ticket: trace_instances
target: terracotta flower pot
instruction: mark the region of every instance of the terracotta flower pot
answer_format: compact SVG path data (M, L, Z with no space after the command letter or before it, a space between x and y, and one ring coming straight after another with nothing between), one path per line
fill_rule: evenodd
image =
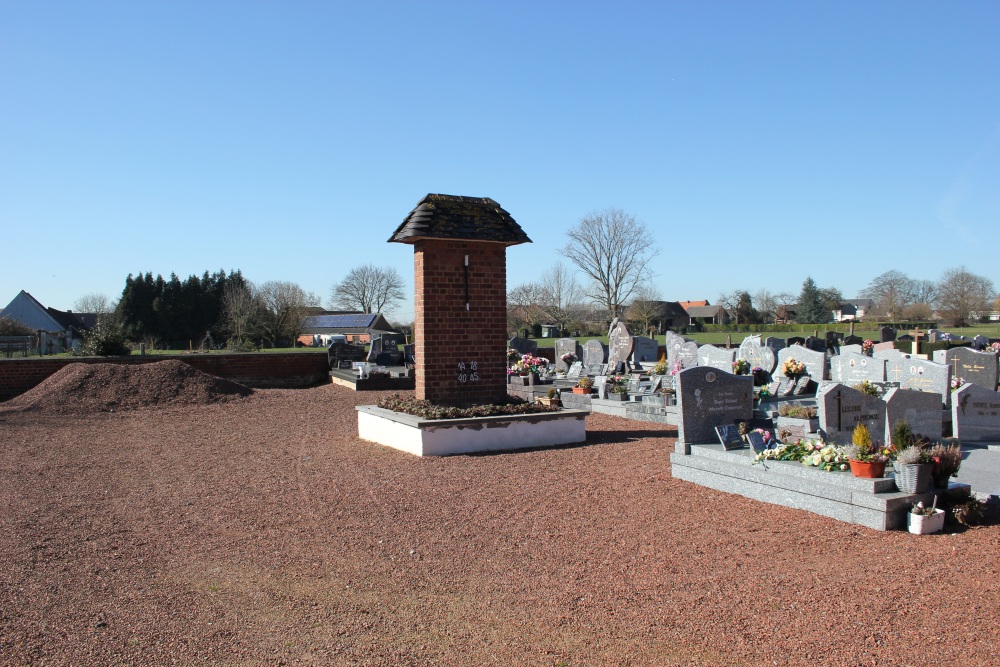
M849 464L853 475L862 478L880 478L884 477L885 467L885 462L866 462L850 460Z
M591 389L587 388L579 387L573 387L572 390L574 394L587 394L591 393Z

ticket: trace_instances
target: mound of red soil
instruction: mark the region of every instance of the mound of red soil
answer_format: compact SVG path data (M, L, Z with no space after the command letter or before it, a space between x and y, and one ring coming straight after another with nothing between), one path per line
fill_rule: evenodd
M128 410L167 405L194 405L215 403L249 395L253 391L247 386L205 373L177 360L140 364L88 363L69 364L29 391L5 403L2 407L65 414L91 414L95 412Z

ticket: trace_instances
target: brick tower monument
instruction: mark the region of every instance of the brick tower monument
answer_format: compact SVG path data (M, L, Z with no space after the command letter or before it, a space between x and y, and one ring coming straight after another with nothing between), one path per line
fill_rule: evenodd
M427 194L410 213L388 241L413 245L415 278L415 375L416 397L447 405L467 405L493 403L507 398L506 357L507 335L506 274L506 248L531 241L506 210L492 199L436 194Z

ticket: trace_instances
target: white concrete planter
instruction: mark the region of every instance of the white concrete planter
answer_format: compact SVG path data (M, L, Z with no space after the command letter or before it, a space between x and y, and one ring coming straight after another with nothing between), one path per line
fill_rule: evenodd
M420 456L441 456L479 452L521 449L586 442L586 417L589 411L565 409L555 412L521 415L458 419L430 420L371 406L357 406L359 438L374 442Z
M919 515L911 513L907 513L908 527L909 532L915 534L930 534L943 531L945 515L944 511L940 509L935 509L934 513L930 515Z

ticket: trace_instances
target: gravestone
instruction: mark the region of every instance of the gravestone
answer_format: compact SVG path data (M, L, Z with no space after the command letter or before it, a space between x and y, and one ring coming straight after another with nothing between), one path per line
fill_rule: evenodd
M667 331L665 337L665 349L667 357L668 370L673 370L679 353L683 345L689 341L683 337L671 331Z
M582 348L576 339L569 338L562 338L555 341L554 347L555 351L555 365L556 371L565 372L573 362L582 359ZM562 361L562 357L567 354L575 355L575 359L569 362Z
M678 375L678 436L674 450L680 453L690 454L690 444L709 443L716 440L715 427L741 420L750 420L753 415L753 380L751 376L736 376L716 369L696 366L682 370Z
M802 337L790 337L786 339L786 347L794 345L799 345L804 346L806 339Z
M579 379L583 372L583 361L576 361L569 366L567 370L567 379Z
M366 357L366 361L372 363L378 363L377 360L378 356L382 354L382 343L381 338L376 336L371 341L369 351Z
M886 360L873 358L862 354L852 353L847 353L831 358L831 379L850 385L858 384L864 381L875 382L881 382L886 380L885 374ZM835 362L838 368L837 377L834 377L833 369Z
M720 348L710 344L706 344L698 348L698 366L717 368L717 369L732 373L733 369L733 363L737 350Z
M588 375L597 375L597 368L606 363L608 358L608 346L595 338L586 342L583 346L583 365L585 370Z
M633 364L639 363L645 367L648 365L654 365L658 360L658 343L653 339L642 336L636 336L634 340L632 356L632 360Z
M805 339L804 347L810 350L820 352L826 353L827 347L827 343L825 338L821 338L814 336L810 336Z
M805 363L806 367L805 373L811 377L814 381L818 381L828 379L827 365L827 361L825 352L819 352L808 349L800 345L794 345L786 348L779 351L775 372L777 374L782 374L782 368L785 361L790 358Z
M849 352L857 354L863 354L863 348L861 344L852 344L848 345L842 345L839 349L839 354L844 354ZM833 379L832 374L832 366L833 358L831 358L831 379Z
M508 348L516 350L521 354L528 354L535 355L537 351L537 343L532 340L516 336L509 340L508 344Z
M832 331L827 331L825 337L826 350L834 350L839 349L843 339L843 335L838 332Z
M896 340L897 333L895 329L887 326L882 326L879 331L880 335L880 342L890 342Z
M681 369L696 367L698 364L698 344L693 341L687 341L676 352L675 361L679 361ZM668 363L668 368L673 369L671 368Z
M903 342L912 343L915 337L909 334L904 334L897 337L896 342ZM929 342L935 342L934 340Z
M403 346L403 356L404 364L409 365L415 365L415 344L410 343Z
M886 381L897 382L901 388L923 391L939 395L945 405L949 404L951 374L951 370L949 366L931 361L909 357L903 357L896 359L888 359L886 366Z
M764 345L774 351L775 357L776 357L778 352L782 349L787 346L786 340L782 338L772 337L770 336L765 339Z
M840 445L851 444L853 431L858 424L863 424L868 428L873 441L881 438L885 431L886 411L885 403L882 399L874 397L840 383L826 383L819 388L816 397L818 407L819 433L825 441Z
M808 375L804 375L796 379L792 387L791 394L795 396L801 396L809 393L811 386L814 384L812 379Z
M758 335L752 335L746 337L742 342L737 353L737 358L746 360L750 364L751 368L758 367L769 373L774 370L776 361L774 350L769 347L761 345L761 337Z
M943 427L943 420L940 399L932 393L900 388L889 388L883 396L886 406L886 426L883 440L886 444L891 442L891 429L899 419L905 419L909 424L911 431L915 434L928 437L935 441L942 437Z
M954 392L952 403L952 427L954 436L964 442L981 442L1000 443L1000 392L990 390L975 384L966 384Z
M778 392L781 386L781 382L780 379L775 379L767 385L767 389L771 396L779 396Z
M989 340L987 337L980 334L973 337L972 342L972 347L976 350L981 351L989 344Z
M616 367L621 362L627 361L631 355L633 350L634 340L626 325L623 321L617 321L612 327L609 332L608 358L607 363L612 367Z
M929 329L927 333L927 338L928 342L938 342L941 337L941 332L935 329ZM908 335L908 340L913 340L913 337ZM904 337L900 337L901 340Z
M854 335L851 335L844 337L841 346L862 345L865 340L859 336Z
M944 350L934 351L934 360L948 365L952 371L952 377L958 376L970 383L976 384L990 390L996 390L998 379L998 355L991 352L980 352L967 347L957 347Z
M873 356L881 358L888 358L894 355L904 354L896 349L893 342L883 342L881 343L876 343L873 347ZM890 354L879 355L880 352Z
M778 386L773 393L779 397L784 397L792 395L795 386L795 382L794 380L783 375L780 375L777 381Z

